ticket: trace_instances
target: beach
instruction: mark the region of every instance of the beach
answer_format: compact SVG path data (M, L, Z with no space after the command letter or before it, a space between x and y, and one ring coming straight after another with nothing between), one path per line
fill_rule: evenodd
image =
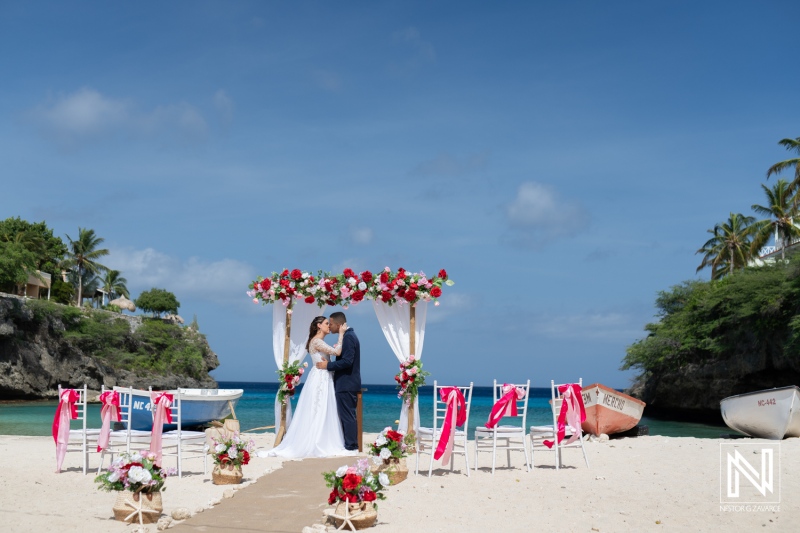
M744 531L759 528L781 531L793 531L800 518L800 480L796 477L800 463L800 438L780 441L775 463L776 493L781 502L766 511L753 507L720 504L721 452L735 447L758 468L758 456L752 451L762 446L774 446L776 442L757 439L705 439L650 436L586 442L590 467L586 468L579 448L563 451L564 468L555 471L552 452L536 448L533 471L527 473L521 452L511 452L512 469L507 467L505 453L498 453L498 468L493 476L490 471L491 453L481 453L479 471L464 475L463 456L455 456L455 471L437 468L431 478L427 478L428 455L422 455L420 476L413 475L415 457L408 458L409 479L386 490L387 500L379 502L379 519L374 531L491 531L502 527L505 531L667 531ZM79 455L68 453L63 474L54 474L54 446L51 437L0 436L0 518L6 531L50 530L97 532L131 531L135 528L114 520L111 510L116 494L97 491L92 475L82 475ZM179 508L203 514L203 520L214 522L215 504L237 497L237 491L258 491L258 483L269 483L270 473L283 467L284 459L255 457L244 469L245 484L235 489L211 484L209 475L202 475L202 460L190 460L185 467L191 474L168 479L164 496L164 516ZM253 435L259 449L271 448L273 433ZM318 523L323 522L324 501L320 501ZM99 455L91 454L90 463L96 470ZM351 464L354 458L341 458L341 464ZM316 521L297 525L298 532ZM313 474L298 482L315 482ZM365 444L376 435L364 434Z

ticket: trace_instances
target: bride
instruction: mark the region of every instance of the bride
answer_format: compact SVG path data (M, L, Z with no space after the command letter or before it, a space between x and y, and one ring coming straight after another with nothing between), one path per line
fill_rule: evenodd
M330 361L330 356L339 356L341 352L342 338L347 328L346 324L341 326L339 333L339 342L332 347L325 343L323 339L330 331L329 320L323 316L317 316L311 323L306 348L313 360L288 429L282 442L268 454L288 458L325 457L340 455L350 455L354 453L345 449L343 433L337 410L332 372L316 368L314 364L323 360Z

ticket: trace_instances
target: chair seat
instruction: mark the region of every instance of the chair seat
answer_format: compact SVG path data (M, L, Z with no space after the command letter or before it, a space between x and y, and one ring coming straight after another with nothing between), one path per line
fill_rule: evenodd
M552 425L548 426L530 426L530 433L540 435L553 435L554 433L553 426ZM565 435L569 436L573 434L573 429L569 426L565 426Z
M434 434L433 429L434 428L420 427L418 433L419 434L429 436ZM456 429L455 436L463 436L465 431ZM435 435L437 436L441 435L441 428L436 428L436 432Z
M86 436L97 436L100 432L100 428L90 428L92 429L86 428ZM72 428L69 432L69 437L78 437L82 436L84 431L82 429L78 429L72 430Z
M201 440L205 442L206 435L205 432L193 431L189 431L183 430L180 434L180 439L184 442L188 441ZM178 433L176 429L171 431L165 432L162 435L162 440L167 441L178 441Z
M489 429L484 426L480 426L476 428L476 434L479 433L485 435L492 435L495 431L499 434L510 433L524 433L523 427L519 426L496 426L495 428Z

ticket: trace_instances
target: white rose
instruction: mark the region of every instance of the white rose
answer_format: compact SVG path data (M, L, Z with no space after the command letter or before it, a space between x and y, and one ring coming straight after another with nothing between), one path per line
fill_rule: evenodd
M239 453L238 449L234 447L234 448L229 449L228 454L229 458L234 461L238 458L238 453Z
M344 477L347 471L348 467L349 466L345 465L336 470L336 476L340 478Z
M358 289L363 291L367 289L367 284L363 281L358 284Z
M302 274L302 278L306 279L306 278L310 277L309 276L308 272L303 272Z
M378 455L374 455L376 456L372 456L372 460L375 465L381 465L383 461Z
M387 474L380 472L378 478L379 482L381 486L386 487L390 486L390 482Z
M119 471L115 470L108 475L107 480L112 483L117 482L120 478Z
M215 446L215 450L217 454L219 454L225 451L226 447L223 443L219 443Z
M352 277L347 280L348 282L351 286L355 286L357 284L357 280L354 278Z
M383 448L380 453L380 457L385 460L391 457L391 451L387 448Z
M135 452L129 456L129 461L132 462L142 462L143 459L141 454L137 452Z
M392 430L392 428L390 427L385 427L382 433L384 435L386 435L388 432ZM402 365L401 368L402 370Z
M128 474L128 478L131 482L136 483L146 483L152 480L150 472L142 467L134 466L129 469Z
M387 442L387 440L383 435L379 435L375 442L376 446L381 447L379 446L384 446Z

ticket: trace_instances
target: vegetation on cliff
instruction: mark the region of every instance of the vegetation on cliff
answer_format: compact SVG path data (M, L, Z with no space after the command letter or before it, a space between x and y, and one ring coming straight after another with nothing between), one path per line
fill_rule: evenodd
M628 347L622 369L636 368L642 370L645 375L675 371L690 363L700 364L722 360L749 350L760 351L763 346L771 346L770 352L780 357L797 358L800 354L800 253L789 254L787 261L758 267L750 267L722 279L709 281L687 281L659 294L656 301L659 321L646 325L648 336Z

